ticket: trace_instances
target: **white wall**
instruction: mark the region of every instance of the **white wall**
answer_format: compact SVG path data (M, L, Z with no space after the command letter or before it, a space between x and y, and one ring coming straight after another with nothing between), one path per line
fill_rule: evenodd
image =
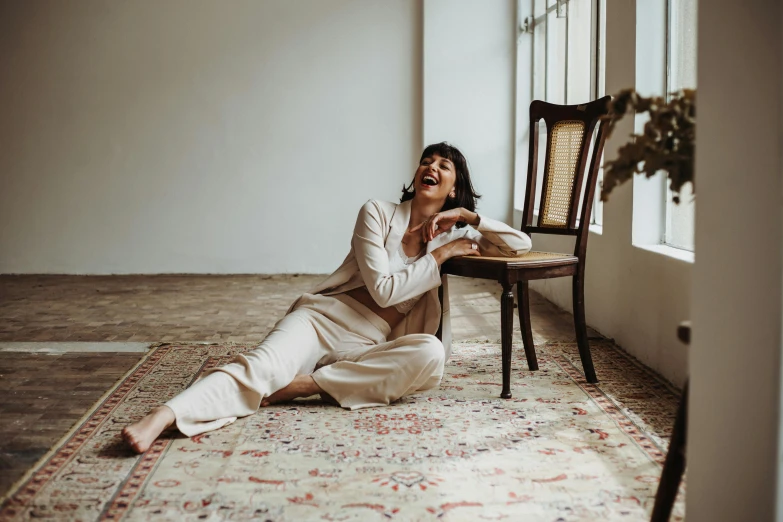
M643 241L634 242L634 215L639 216L637 222L658 219L646 213L654 206L648 203L660 193L659 188L642 179L616 189L603 207L603 227L592 227L588 240L585 297L587 323L606 336L611 337L628 352L676 384L681 385L687 375L687 350L676 338L676 328L680 322L690 318L690 287L692 263L671 256L673 250L651 246ZM624 88L637 86L636 36L637 4L640 10L655 6L656 1L606 0L606 93L615 93ZM560 278L530 283L531 287L566 310L572 310L571 278ZM535 234L533 238L534 250L573 252L573 239ZM605 147L606 157L611 158L633 130L633 119L625 118ZM527 167L527 148L524 144L517 149L518 164ZM520 98L517 103L527 119L527 106L531 100ZM645 62L638 65L645 73L651 65ZM520 53L530 53L522 39ZM521 211L515 214L515 225L520 225ZM650 85L638 85L643 91L652 92ZM653 187L655 194L639 194ZM642 26L649 25L650 19L642 18Z
M515 46L516 0L460 0L424 0L423 83L423 126L424 144L447 141L458 147L467 158L476 191L482 194L477 210L491 217L509 222L513 218Z
M783 99L783 10L778 2L755 0L739 3L726 0L714 0L698 12L698 119L696 158L697 196L695 239L698 255L693 276L691 369L689 419L687 515L688 521L783 520L780 508L775 516L777 481L781 467L780 418L781 369L781 320L783 313Z
M200 0L110 2L83 0L76 2L8 0L0 5L0 273L127 273L194 272L230 273L329 272L346 255L356 210L369 198L396 199L413 172L421 150L421 4L415 1L351 0L232 0L228 3Z

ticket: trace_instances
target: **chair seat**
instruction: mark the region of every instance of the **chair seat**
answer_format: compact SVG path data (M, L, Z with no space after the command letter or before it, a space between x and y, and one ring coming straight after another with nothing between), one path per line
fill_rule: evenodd
M578 264L578 257L567 254L532 251L520 256L510 257L468 256L464 256L457 258L453 258L448 262L461 265L464 263L488 265L504 265L508 268L517 269L548 267L574 265Z

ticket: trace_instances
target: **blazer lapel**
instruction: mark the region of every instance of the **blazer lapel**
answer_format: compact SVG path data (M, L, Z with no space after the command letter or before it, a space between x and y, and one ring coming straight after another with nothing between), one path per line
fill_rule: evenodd
M385 248L389 257L399 248L402 239L409 223L411 210L411 201L409 200L398 204L390 221L390 230L386 239Z

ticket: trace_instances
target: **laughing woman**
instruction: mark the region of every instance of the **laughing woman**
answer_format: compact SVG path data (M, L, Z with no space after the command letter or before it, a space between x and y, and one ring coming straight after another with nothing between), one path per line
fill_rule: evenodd
M505 224L474 213L478 196L474 191L465 158L457 148L441 142L425 148L411 185L404 189L400 204L371 200L360 209L353 233L350 252L341 266L310 293L303 294L256 349L236 356L232 362L208 373L189 388L123 430L123 436L133 450L143 453L171 424L188 437L219 428L257 411L261 406L316 394L328 395L342 407L352 409L387 405L403 396L439 386L450 350L450 328L448 310L441 310L437 288L444 285L444 303L448 303L447 292L438 269L450 257L469 255L514 256L531 250L531 238ZM443 343L434 336L443 318Z

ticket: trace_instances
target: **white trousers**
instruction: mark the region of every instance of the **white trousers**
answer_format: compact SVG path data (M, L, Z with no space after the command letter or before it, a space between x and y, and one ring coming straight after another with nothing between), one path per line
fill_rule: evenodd
M344 295L330 296L305 294L292 312L279 321L261 344L252 351L238 355L227 365L214 369L187 389L166 403L174 412L178 429L188 437L222 427L257 411L263 399L287 385L299 374L311 374L316 383L343 407L350 409L387 405L405 395L439 386L442 377L445 360L444 346L435 336L427 334L411 334L386 342L390 330L387 323L363 305Z

